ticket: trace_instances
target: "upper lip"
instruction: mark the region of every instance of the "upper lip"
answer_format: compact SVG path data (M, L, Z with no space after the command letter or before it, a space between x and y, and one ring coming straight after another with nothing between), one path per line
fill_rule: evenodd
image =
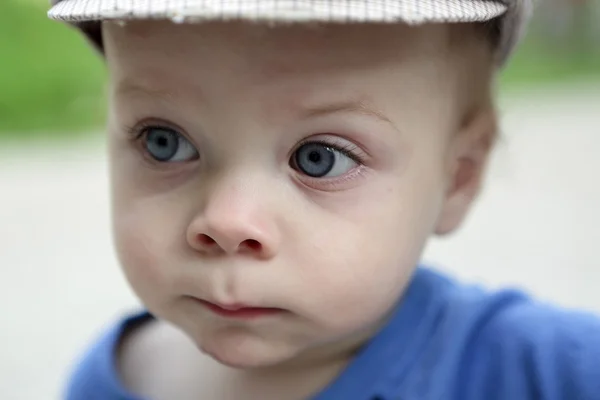
M235 303L227 305L216 303L210 303L216 306L225 310L232 311L236 311L244 309L257 308L263 308L261 307L257 307L243 304L239 303Z
M228 311L236 311L246 309L254 309L267 308L269 307L264 307L252 305L241 303L231 303L227 304L210 301L204 299L196 298L196 300L209 305L215 306Z

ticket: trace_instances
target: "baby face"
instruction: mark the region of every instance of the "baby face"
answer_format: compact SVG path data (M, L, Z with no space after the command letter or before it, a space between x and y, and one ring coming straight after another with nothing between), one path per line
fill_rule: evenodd
M473 158L473 135L458 134L462 123L459 75L466 73L460 57L448 56L448 26L413 28L394 26L267 27L237 23L176 25L166 22L137 22L124 25L104 24L107 61L111 75L111 103L109 137L115 238L118 255L131 286L150 312L180 327L202 350L224 364L243 368L275 365L309 355L325 354L334 345L347 350L362 343L383 323L400 298L431 234L451 231L461 220L473 196L479 165Z

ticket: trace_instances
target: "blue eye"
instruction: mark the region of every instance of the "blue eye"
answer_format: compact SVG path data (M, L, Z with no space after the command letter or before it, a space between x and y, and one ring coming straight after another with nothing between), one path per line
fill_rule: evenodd
M198 152L191 143L180 134L173 129L162 127L149 127L144 130L144 135L143 139L145 148L149 155L157 161L162 162L183 162L196 160L199 156Z
M357 166L357 162L344 152L324 143L312 142L303 145L297 149L293 156L293 166L306 175L314 178L335 177L343 175Z

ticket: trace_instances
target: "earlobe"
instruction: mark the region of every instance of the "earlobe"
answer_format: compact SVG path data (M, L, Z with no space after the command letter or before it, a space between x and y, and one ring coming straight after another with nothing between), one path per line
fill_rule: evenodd
M479 112L473 117L468 122L453 140L449 150L448 161L448 173L446 194L444 202L435 231L436 235L446 235L458 229L464 220L481 190L490 153L495 143L497 124L494 110L490 109Z

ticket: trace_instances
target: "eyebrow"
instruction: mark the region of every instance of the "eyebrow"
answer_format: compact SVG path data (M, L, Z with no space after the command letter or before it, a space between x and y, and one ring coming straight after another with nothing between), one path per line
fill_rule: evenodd
M373 118L390 125L398 131L397 125L382 112L370 106L365 102L360 100L349 100L324 105L320 106L310 107L304 110L302 114L304 118L313 118L341 113L358 113ZM135 84L127 81L122 81L116 88L117 95L122 96L147 96L156 97L165 100L169 99L176 95L176 91L148 87Z
M160 98L167 99L173 96L174 92L171 90L166 90L162 89L152 88L146 85L139 85L131 82L125 81L121 81L115 88L115 94L119 96L130 97L136 97L140 96L149 97L147 96Z
M136 82L128 80L120 80L113 90L117 97L140 98L150 98L167 103L171 103L175 99L186 99L195 104L205 104L206 100L203 93L198 87L189 82L186 86L170 85L162 85L159 87L147 82L152 82L160 79L156 78L152 81L146 81Z
M310 108L306 110L304 116L309 118L312 117L316 117L340 113L357 113L365 115L369 117L375 118L385 123L389 124L396 129L398 128L395 125L384 113L369 106L369 105L362 101L351 100L337 103L328 104L324 106Z

